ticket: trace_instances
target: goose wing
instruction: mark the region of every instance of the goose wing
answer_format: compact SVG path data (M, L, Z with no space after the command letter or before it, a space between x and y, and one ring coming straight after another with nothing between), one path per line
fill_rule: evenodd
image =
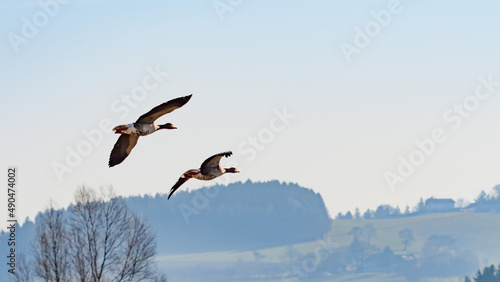
M121 134L114 146L110 155L108 164L110 168L124 161L137 143L139 136L135 135Z
M190 95L174 99L157 106L145 114L139 117L139 118L136 122L148 123L152 123L157 119L162 116L173 111L178 108L182 107L184 105L189 101L192 96L192 94Z
M223 152L212 156L204 161L201 166L201 173L205 175L211 174L209 172L215 168L219 168L219 164L220 160L223 156L227 158L228 157L232 155L232 151L226 151L228 152Z
M184 183L188 180L188 179L190 179L183 176L185 175L181 176L177 182L171 189L169 192L169 194L167 200L171 197L174 192Z

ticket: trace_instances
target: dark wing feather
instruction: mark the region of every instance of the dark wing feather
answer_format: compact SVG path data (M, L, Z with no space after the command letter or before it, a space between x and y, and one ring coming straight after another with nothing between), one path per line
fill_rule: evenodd
M121 163L129 155L131 151L137 143L139 136L135 135L121 134L114 146L114 147L110 155L108 166L111 167Z
M174 192L184 183L190 178L187 178L183 176L181 176L177 182L171 189L169 192L169 194L167 200L171 197Z
M228 157L232 155L232 152L230 151L226 151L228 152L223 152L212 156L204 161L201 166L201 173L206 175L214 168L219 167L219 164L220 160L223 156L227 158Z
M190 95L174 99L157 106L145 114L139 117L139 118L136 122L148 123L152 123L157 119L162 116L173 111L178 108L182 107L184 105L189 101L192 96L192 94Z

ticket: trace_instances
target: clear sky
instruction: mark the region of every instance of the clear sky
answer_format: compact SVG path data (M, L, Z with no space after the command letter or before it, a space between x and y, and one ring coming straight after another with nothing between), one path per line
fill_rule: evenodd
M413 207L421 197L448 197L472 201L481 190L489 191L500 182L500 39L498 35L500 2L496 1L394 1L247 1L243 0L169 1L66 0L14 1L0 0L0 113L2 120L0 146L1 180L7 184L7 166L18 168L18 218L33 217L53 199L61 206L68 206L78 185L104 186L112 185L121 196L166 193L185 170L198 167L204 159L218 152L233 150L234 156L221 162L225 166L236 165L241 172L222 181L263 181L276 179L296 183L321 193L332 216L341 211L372 208L385 204ZM184 107L161 118L158 123L173 122L179 129L141 137L129 158L114 168L107 168L109 154L117 138L109 129L116 125L132 122L158 104L193 92L193 98ZM181 190L198 188L211 183L191 180ZM1 192L0 207L6 207L6 192ZM0 217L6 218L6 208L1 208Z

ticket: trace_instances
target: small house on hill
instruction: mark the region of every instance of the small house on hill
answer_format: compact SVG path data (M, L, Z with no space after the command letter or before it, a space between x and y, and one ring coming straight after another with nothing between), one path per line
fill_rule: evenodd
M452 199L440 199L430 198L425 201L425 212L431 213L446 212L450 212L454 210L455 208L455 201Z

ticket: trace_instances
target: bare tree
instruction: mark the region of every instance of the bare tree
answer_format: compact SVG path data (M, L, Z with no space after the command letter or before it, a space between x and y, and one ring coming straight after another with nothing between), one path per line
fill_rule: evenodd
M72 263L79 281L87 281L90 277L95 278L95 267L93 267L92 263L96 258L92 255L96 253L95 248L96 244L95 240L98 233L96 223L98 220L98 207L97 199L95 191L83 187L76 190L75 197L76 204L71 207L72 213L70 227L71 240L73 243L71 248L72 258ZM89 272L92 267L92 273Z
M141 219L136 216L132 216L128 219L127 238L126 243L124 246L124 252L125 256L123 265L117 280L120 281L131 281L134 279L141 281L148 278L153 278L151 276L154 272L152 268L151 259L155 254L156 245L154 236L150 231L146 221Z
M75 245L72 249L74 258L72 262L79 281L85 281L89 280L96 281L140 281L153 278L155 274L152 261L156 248L154 235L152 234L146 221L131 214L128 210L124 200L115 196L112 188L102 189L99 196L93 189L82 187L77 190L75 197L76 204L72 208L71 230L72 240Z
M371 242L371 240L372 238L376 236L377 232L376 228L375 227L372 223L367 223L363 228L363 233L365 236L369 246Z
M90 280L90 268L88 264L87 265L88 258L84 249L86 245L84 240L85 234L82 234L83 230L77 226L72 226L70 229L70 238L72 239L72 243L70 245L71 261L74 272L78 281L83 282Z
M69 281L71 273L69 257L68 236L62 210L56 210L54 202L51 201L46 211L40 215L36 230L36 236L33 245L33 251L36 263L34 267L35 275L46 281Z
M17 258L17 265L15 273L13 279L10 281L19 282L29 282L33 281L33 273L31 263L32 262L28 261L24 253L19 253L18 257Z
M349 231L348 235L352 235L353 236L353 240L359 240L363 233L363 228L361 227L355 226Z
M152 280L152 282L167 282L167 276L164 274L157 274L157 276L155 276Z
M407 228L405 228L399 231L399 237L401 241L404 246L404 249L402 250L406 251L408 246L414 241L414 238L411 229Z
M81 186L75 193L75 204L68 209L69 218L68 223L63 216L63 210L56 210L52 201L47 210L37 220L36 236L32 244L32 248L35 259L34 273L44 281L145 281L166 281L166 277L158 274L153 261L156 250L155 237L145 219L136 216L129 212L124 200L115 195L112 188L96 190ZM15 281L30 281L29 272L16 275ZM23 266L26 270L30 268Z

